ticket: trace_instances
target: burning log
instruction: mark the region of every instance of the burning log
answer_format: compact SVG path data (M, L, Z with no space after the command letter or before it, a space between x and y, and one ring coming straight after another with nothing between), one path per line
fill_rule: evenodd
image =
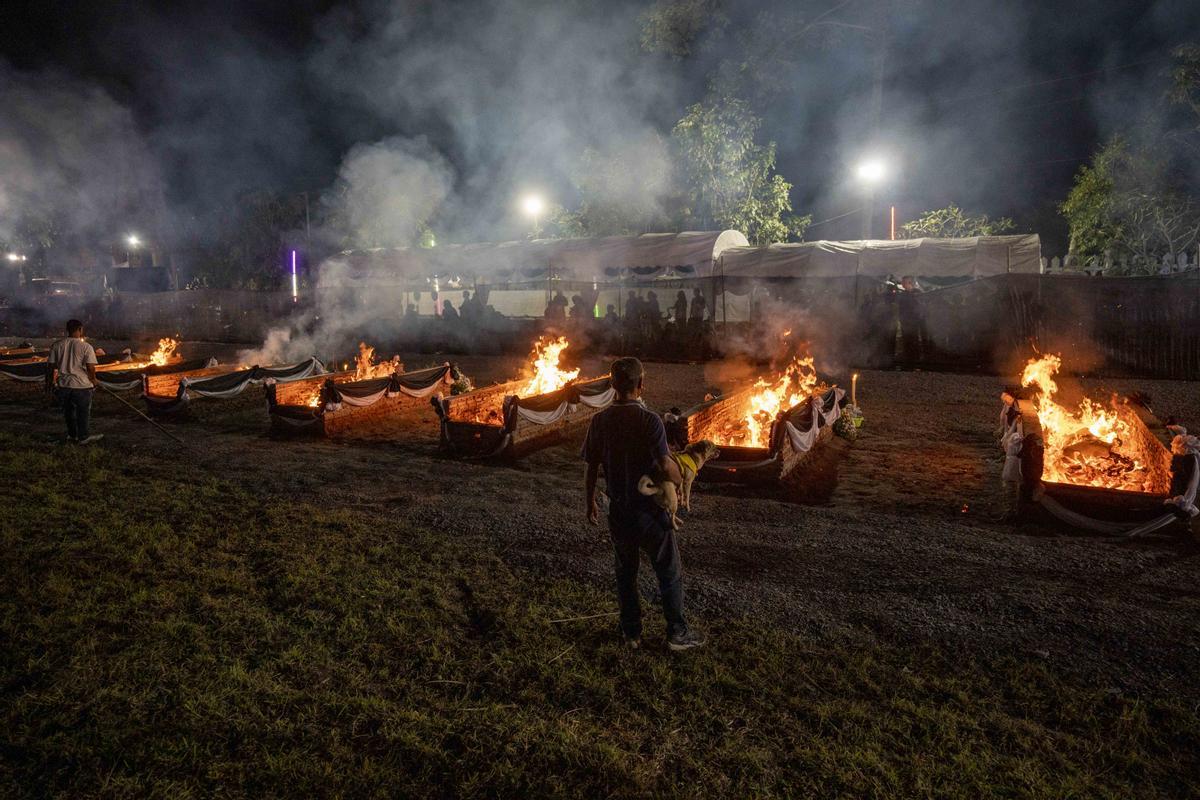
M1145 406L1130 399L1111 398L1106 404L1086 397L1074 409L1063 405L1055 398L1059 388L1054 378L1061 366L1061 359L1053 354L1029 360L1022 374L1022 387L1002 393L1003 446L1006 453L1004 480L1020 487L1016 512L1022 512L1035 503L1069 524L1109 534L1141 535L1169 524L1173 518L1194 518L1197 483L1200 479L1200 443L1181 430L1169 431Z
M280 433L316 433L338 438L367 438L393 434L398 424L415 423L426 406L420 401L450 388L458 372L451 363L412 372L404 372L399 360L384 363L394 370L384 376L358 380L359 368L286 382L266 379L266 392L273 430Z
M562 337L538 339L531 354L530 376L458 395L434 398L433 403L441 422L441 442L443 447L454 454L471 457L489 457L503 454L517 456L556 442L585 425L595 413L611 404L615 395L607 376L579 381L579 369L562 369L559 364L562 353L570 344Z

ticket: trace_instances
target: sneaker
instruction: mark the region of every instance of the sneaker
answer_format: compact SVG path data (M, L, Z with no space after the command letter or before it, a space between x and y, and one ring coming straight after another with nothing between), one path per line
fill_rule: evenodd
M641 641L640 637L623 636L624 646L630 650L638 650L641 646Z
M681 651L690 649L701 646L706 642L703 635L693 629L689 628L683 631L669 635L667 641L668 648L672 651Z
M102 434L93 434L83 439L79 440L79 444L83 445L87 445L98 441L102 439L104 435Z

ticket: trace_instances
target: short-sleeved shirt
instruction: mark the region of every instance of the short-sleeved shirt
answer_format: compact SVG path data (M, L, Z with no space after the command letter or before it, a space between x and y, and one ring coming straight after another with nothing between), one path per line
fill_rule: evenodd
M52 344L47 358L48 366L58 371L57 386L66 389L92 389L93 385L88 375L86 366L98 364L93 346L82 339L71 337L56 341Z
M640 478L655 471L657 463L669 453L665 429L660 417L646 408L640 401L618 401L592 418L581 453L582 458L589 464L600 464L603 468L610 502L616 508L630 508L653 503L652 499L640 493L637 488Z

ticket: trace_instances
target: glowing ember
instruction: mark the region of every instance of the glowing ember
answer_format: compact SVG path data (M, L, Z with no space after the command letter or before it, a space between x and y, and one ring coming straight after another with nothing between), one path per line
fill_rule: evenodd
M714 442L721 446L733 446L766 448L770 446L770 433L773 422L783 413L798 405L813 395L826 389L817 376L812 356L795 356L782 374L770 381L760 376L747 399L739 419L710 434Z
M321 390L318 386L304 402L303 405L312 408L318 407L320 403Z
M533 375L518 393L523 397L529 397L544 394L561 388L577 378L580 370L563 370L558 367L561 354L570 344L564 337L553 339L539 338L531 355Z
M395 356L390 360L375 364L374 360L375 348L360 341L359 348L359 354L356 358L356 367L354 379L357 381L390 376L393 372L403 371L403 366L400 362L399 357Z
M174 356L179 343L175 340L170 338L164 338L159 340L158 347L156 351L152 353L149 360L151 365L158 366L165 366Z
M1055 401L1054 396L1059 389L1053 377L1061 368L1061 358L1055 354L1029 360L1021 376L1022 385L1036 390L1032 398L1037 410L1045 447L1043 479L1052 482L1137 492L1166 493L1169 489L1169 477L1162 468L1162 455L1151 451L1157 442L1142 433L1142 424L1133 409L1113 398L1107 407L1088 398L1082 400L1074 412Z

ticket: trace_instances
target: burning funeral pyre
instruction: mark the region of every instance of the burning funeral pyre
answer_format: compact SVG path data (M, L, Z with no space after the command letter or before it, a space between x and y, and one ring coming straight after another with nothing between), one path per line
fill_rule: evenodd
M580 369L564 369L560 364L563 354L569 347L569 341L563 337L540 337L535 343L529 358L529 365L523 371L523 377L456 397L449 405L450 417L456 421L492 425L502 425L504 400L507 396L532 397L552 393L578 380Z
M324 366L317 358L313 357L291 365L262 366L241 364L207 365L197 368L177 371L142 375L143 398L151 415L169 417L185 413L194 398L210 398L227 400L241 395L246 388L270 381L276 384L283 384L301 380L324 373Z
M594 413L610 404L614 396L608 377L579 380L580 369L567 369L560 363L564 352L570 346L567 339L542 337L535 343L525 376L505 383L435 400L434 404L441 419L443 446L455 452L473 455L486 455L529 450L535 446L553 441L568 431L586 423Z
M1058 400L1059 387L1055 378L1063 363L1057 355L1044 355L1029 360L1021 376L1022 389L1003 393L1002 446L1006 455L1002 477L1010 487L1011 518L1020 518L1037 504L1063 522L1100 533L1131 536L1142 535L1200 515L1195 503L1200 482L1200 440L1176 426L1165 427L1140 403L1113 397L1106 404L1085 396L1073 409ZM1159 437L1170 440L1169 451Z
M407 373L398 356L375 363L375 348L361 341L352 370L348 361L341 372L287 380L269 375L266 380L268 406L274 430L287 433L316 432L331 436L350 438L377 438L394 436L406 420L416 421L424 413L428 418L428 405L413 402L414 398L425 399L451 388L459 372L449 363Z
M346 383L387 377L404 372L404 366L398 355L394 355L391 359L375 363L375 348L361 341L358 346L359 352L355 359L353 370L346 369L328 377L336 383ZM310 389L300 404L312 408L320 407L323 383L319 383L315 387Z
M706 432L706 436L719 446L732 446L766 448L770 446L770 438L773 424L780 415L829 388L817 377L813 355L800 356L796 355L785 369L773 378L759 377L750 391L741 393L740 409L724 418L718 427Z
M359 343L359 353L355 361L355 371L353 380L358 381L375 378L386 377L397 372L403 372L404 367L397 354L390 359L379 363L374 363L375 348L363 342Z
M560 367L560 359L563 353L569 346L568 340L563 337L549 339L542 337L536 342L531 357L531 364L532 375L517 394L527 397L544 394L558 390L578 378L581 369L565 370Z
M707 479L740 482L772 481L785 479L807 460L811 451L830 436L847 403L844 391L822 382L816 373L813 356L796 354L783 369L773 376L760 376L753 385L726 396L708 401L686 412L671 424L676 442L710 440L721 448L721 458L705 465L702 472Z
M1171 481L1169 456L1162 444L1155 439L1130 403L1111 398L1106 405L1085 397L1073 411L1054 399L1059 390L1055 377L1063 363L1058 355L1044 355L1027 362L1021 377L1022 386L1031 389L1044 444L1043 480L1058 483L1161 495L1169 491Z

